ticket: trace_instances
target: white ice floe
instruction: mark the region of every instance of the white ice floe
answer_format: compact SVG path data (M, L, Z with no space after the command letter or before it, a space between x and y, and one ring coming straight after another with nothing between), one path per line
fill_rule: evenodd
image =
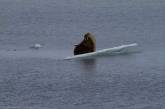
M32 49L36 49L36 50L42 47L42 45L37 43L29 47Z
M137 43L135 43L131 44L123 45L111 48L110 48L99 50L95 52L87 53L78 55L70 56L63 59L69 60L72 59L82 59L83 58L84 59L97 56L103 56L115 54L119 54L128 51L125 49L128 49L132 47L134 47L138 45Z

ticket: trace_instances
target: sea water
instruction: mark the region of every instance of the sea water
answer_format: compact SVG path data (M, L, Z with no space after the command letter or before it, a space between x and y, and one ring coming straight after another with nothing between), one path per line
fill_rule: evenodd
M165 27L165 16L164 12L165 8L165 1L161 0L124 0L126 1L118 0L78 0L80 1L74 0L27 0L0 0L0 109L163 109L165 106L165 72L165 60L164 62L165 54L164 50L165 44L165 35L164 31ZM88 60L62 60L67 56L71 56L73 53L73 45L77 44L83 39L83 35L87 32L90 32L96 36L97 49L101 49L108 48L124 44L134 43L138 43L140 49L140 53L134 53L94 59ZM41 44L43 48L35 49L31 49L30 46L35 44Z

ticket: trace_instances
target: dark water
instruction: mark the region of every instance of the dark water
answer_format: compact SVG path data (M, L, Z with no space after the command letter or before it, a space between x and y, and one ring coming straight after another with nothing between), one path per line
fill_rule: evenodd
M83 109L163 109L165 106L165 61L164 62L165 54L164 48L165 46L165 21L164 23L165 17L164 13L165 7L165 0L125 0L127 1L118 0L114 1L110 0L95 1L89 0L59 0L61 1L49 0L46 1L42 0L0 0L0 108L3 109ZM140 53L135 53L108 57L104 57L91 60L62 60L67 56L72 55L73 45L79 42L85 32L92 32L96 37L98 49L106 48L135 42L139 44ZM35 43L39 43L43 45L43 48L34 51L28 48Z

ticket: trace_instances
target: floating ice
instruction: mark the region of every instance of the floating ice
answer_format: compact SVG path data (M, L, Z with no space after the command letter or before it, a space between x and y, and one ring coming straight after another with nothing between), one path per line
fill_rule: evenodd
M37 43L29 47L32 49L38 49L42 47L42 45Z

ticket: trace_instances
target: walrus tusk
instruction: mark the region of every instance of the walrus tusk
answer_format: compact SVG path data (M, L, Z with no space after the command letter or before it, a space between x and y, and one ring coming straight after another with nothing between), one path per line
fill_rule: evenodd
M78 46L78 44L74 44L74 46Z

